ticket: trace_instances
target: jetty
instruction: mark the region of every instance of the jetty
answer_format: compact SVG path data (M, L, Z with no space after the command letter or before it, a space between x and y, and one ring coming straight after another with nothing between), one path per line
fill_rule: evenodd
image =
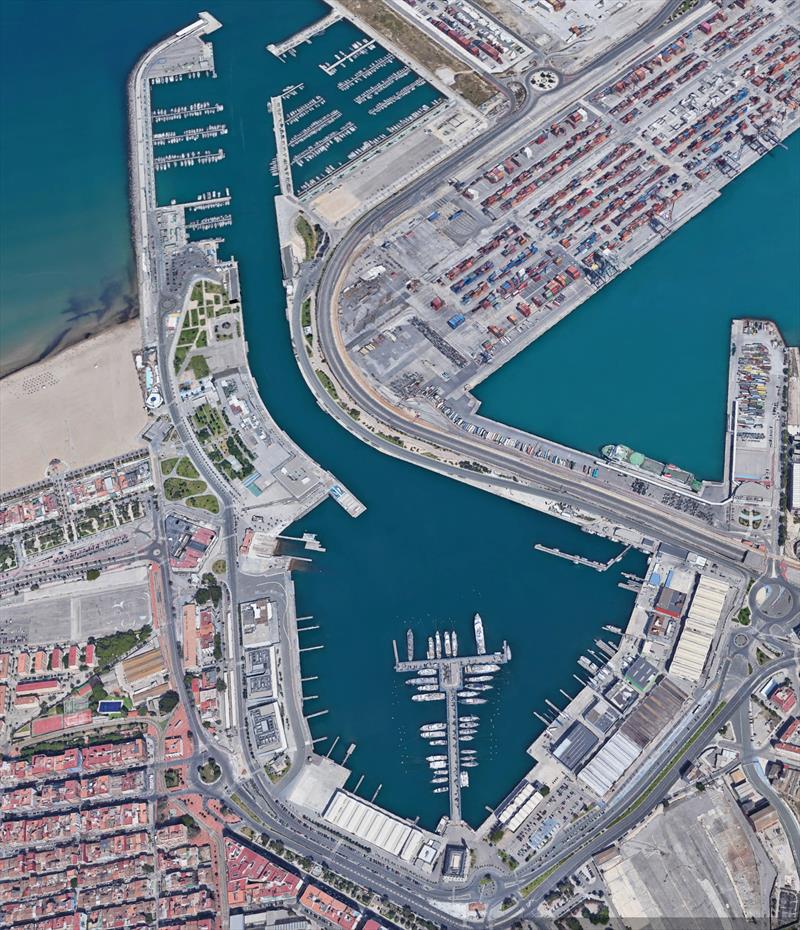
M310 43L313 38L341 19L341 12L333 11L326 16L282 42L278 43L271 43L266 46L267 51L279 58L287 54L296 54L295 50L301 43Z
M471 692L469 676L465 678L465 673L488 677L511 659L511 651L505 641L500 651L461 656L451 644L450 634L445 633L445 644L448 654L442 655L439 646L439 634L437 631L435 654L430 658L414 659L410 648L408 661L400 660L397 642L393 639L394 669L400 673L416 673L431 683L432 689L420 691L424 700L428 699L433 702L444 697L446 710L446 719L443 736L447 743L447 781L449 796L450 822L457 824L462 822L461 807L461 791L468 783L467 773L462 771L461 746L462 739L469 738L477 725L474 716L470 716L471 721L461 722L459 715L459 706L463 703L471 710L470 704L483 704L487 699L483 690ZM471 693L482 697L468 697ZM486 678L482 677L477 680L482 683Z
M285 196L293 196L294 192L288 143L283 113L283 100L282 95L271 97L270 106L276 143L278 175L281 193Z
M576 564L592 568L599 572L604 572L622 560L632 547L627 546L616 556L605 562L601 562L581 556L563 552L557 548L550 547L538 543L533 546L538 551L553 555L564 559Z

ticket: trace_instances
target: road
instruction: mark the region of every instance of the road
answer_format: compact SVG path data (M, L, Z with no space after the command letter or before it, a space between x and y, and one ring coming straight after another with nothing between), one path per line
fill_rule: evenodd
M368 385L345 350L337 324L337 293L354 253L366 239L434 190L463 163L485 152L486 159L504 149L523 127L530 134L528 119L542 95L533 94L527 77L527 98L517 111L508 112L492 130L476 138L429 173L365 215L346 232L321 269L315 266L302 274L291 310L291 325L297 361L320 406L356 436L382 452L458 480L467 479L489 489L524 489L526 485L549 493L566 503L581 506L647 534L701 552L729 565L740 565L750 551L742 542L665 505L623 489L609 487L592 478L541 459L532 459L460 431L443 418L436 426L416 419L412 413L394 406ZM313 363L305 351L301 320L303 299L316 286L316 331L320 349L343 397L391 430L477 462L510 478L506 480L445 464L381 438L361 423L345 415L318 380ZM634 44L655 36L677 3L667 3L650 24L590 66L564 80L566 87L625 54Z

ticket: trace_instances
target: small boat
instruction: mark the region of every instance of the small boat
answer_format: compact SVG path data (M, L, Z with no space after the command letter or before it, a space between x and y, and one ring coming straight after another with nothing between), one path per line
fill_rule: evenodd
M446 730L446 724L443 722L437 722L435 723L425 724L421 726L420 731L422 734L439 732Z
M434 739L430 741L430 746L447 746L447 739Z
M500 670L500 666L494 663L480 663L469 667L472 672L484 673L497 672Z
M456 657L458 654L458 643L456 631L452 631L451 635L452 653L453 657Z
M450 634L448 631L445 631L444 636L444 649L446 657L452 657L452 648Z
M425 677L415 677L406 680L406 684L411 686L427 684L429 683L429 679Z
M435 654L434 649L434 642L432 637L428 637L426 658L430 660L434 658Z
M478 691L468 690L464 690L457 692L457 698L462 699L469 698L477 696Z
M430 762L435 761L439 761L446 760L448 756L441 754L437 754L435 755L431 755L426 757L426 761Z
M473 768L478 766L478 762L474 760L468 759L461 763L463 767L468 768Z
M438 684L434 683L426 683L417 686L417 690L420 692L434 692L439 690Z
M483 655L486 651L484 633L482 619L479 613L475 613L473 622L474 624L474 632L476 644L476 647L478 655Z
M468 679L469 686L473 684L473 683L488 682L493 680L493 675L483 674L473 674L470 669L467 669L465 674Z
M419 693L412 695L412 701L424 701L445 700L445 693L437 691L432 693Z
M448 764L447 761L437 761L429 763L429 767L433 770L446 769Z
M439 631L436 631L435 636L435 652L436 658L442 658L442 640Z
M461 723L473 722L477 723L480 718L476 715L466 715L460 718ZM444 724L441 725L444 726Z
M442 784L448 782L449 779L448 776L442 775L437 775L431 779L431 784Z
M419 675L422 677L428 677L437 675L437 670L432 668L426 668L419 670Z
M409 628L407 631L407 656L409 662L413 661L414 644L414 640L413 631Z
M492 689L494 685L488 684L472 684L470 681L470 687L475 691L487 691Z
M474 736L470 734L462 734L464 735L459 735L459 742L463 742L472 741L474 738Z
M433 794L445 793L449 791L449 787L447 786L440 786L433 789Z
M485 698L472 697L464 699L464 703L470 705L478 705L487 703Z

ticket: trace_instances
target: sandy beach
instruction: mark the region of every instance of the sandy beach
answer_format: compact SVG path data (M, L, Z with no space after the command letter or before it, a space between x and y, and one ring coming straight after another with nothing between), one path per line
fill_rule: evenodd
M42 479L52 458L59 458L71 468L80 467L143 446L139 434L147 422L132 354L140 345L141 335L138 319L111 328L50 358L18 371L0 381L0 493Z

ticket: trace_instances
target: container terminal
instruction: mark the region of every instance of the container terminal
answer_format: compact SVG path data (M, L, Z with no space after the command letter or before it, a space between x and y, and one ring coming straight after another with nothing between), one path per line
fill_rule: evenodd
M511 658L511 651L505 640L500 651L487 654L483 621L479 614L474 614L475 655L459 656L457 634L453 631L437 632L428 639L425 659L415 659L413 650L414 640L412 630L407 631L407 660L400 660L397 643L393 641L395 671L413 676L405 682L415 690L411 700L423 702L445 702L445 721L423 724L420 734L436 751L426 758L433 774L434 793L449 793L450 823L462 825L461 790L469 785L469 769L477 766L476 752L468 746L478 729L479 716L474 709L487 702L486 694L491 688L491 679ZM469 709L466 715L460 715L460 705Z

